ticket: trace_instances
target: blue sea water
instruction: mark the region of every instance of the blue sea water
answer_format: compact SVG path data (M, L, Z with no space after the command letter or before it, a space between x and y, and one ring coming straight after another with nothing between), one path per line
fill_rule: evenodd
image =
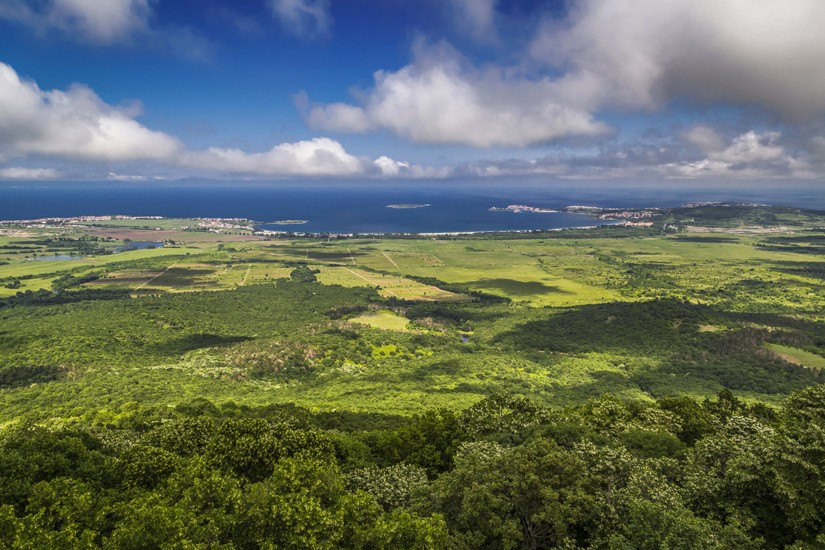
M519 204L554 209L572 205L588 205L606 207L639 207L676 206L692 201L730 201L792 206L825 210L825 183L774 182L725 184L688 182L636 183L620 182L558 182L532 183L499 181L479 183L448 180L436 182L405 182L387 181L363 183L349 181L329 183L309 182L168 182L145 184L128 184L108 182L0 182L0 220L116 214L174 217L242 217L264 222L283 220L308 220L302 225L263 225L267 229L303 232L372 233L393 232L446 232L545 229L593 225L596 221L584 215L490 212L488 208ZM387 204L431 204L426 208L392 209Z

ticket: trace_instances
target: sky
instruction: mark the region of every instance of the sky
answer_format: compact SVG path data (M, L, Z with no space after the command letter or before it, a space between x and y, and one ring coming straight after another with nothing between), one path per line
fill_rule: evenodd
M194 178L226 179L430 180L512 178L551 180L680 181L825 180L825 1L813 0L234 0L0 0L0 179L17 181L54 179L136 181Z

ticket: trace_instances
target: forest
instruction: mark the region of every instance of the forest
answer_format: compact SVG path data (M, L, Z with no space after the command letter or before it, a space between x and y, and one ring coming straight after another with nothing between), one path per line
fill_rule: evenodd
M669 397L650 402L626 401L607 395L564 409L541 407L524 397L494 394L463 410L433 409L408 417L361 413L317 412L289 405L250 407L228 402L218 406L204 398L170 407L143 407L136 403L107 418L47 425L22 422L4 430L0 439L0 542L5 548L378 548L816 548L824 543L825 388L818 386L794 393L781 408L744 403L727 390L703 402L686 397Z
M488 235L314 237L186 230L187 220L157 220L158 229L128 224L4 224L0 236L0 548L782 548L799 549L825 546L825 213L750 205L703 205L645 213L652 225ZM160 240L163 246L132 249L125 244Z

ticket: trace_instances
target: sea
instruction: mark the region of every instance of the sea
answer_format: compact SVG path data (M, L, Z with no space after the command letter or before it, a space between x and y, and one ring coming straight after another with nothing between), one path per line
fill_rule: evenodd
M496 212L489 209L519 204L548 210L575 205L629 208L680 206L688 202L734 202L791 206L825 211L825 182L742 182L726 183L679 181L650 182L524 181L364 181L321 182L317 181L185 181L146 183L99 182L0 182L0 219L11 220L90 215L116 215L223 218L245 218L257 221L262 229L308 233L440 233L535 230L590 226L605 222L584 215L569 213ZM389 205L418 205L414 208L390 208Z

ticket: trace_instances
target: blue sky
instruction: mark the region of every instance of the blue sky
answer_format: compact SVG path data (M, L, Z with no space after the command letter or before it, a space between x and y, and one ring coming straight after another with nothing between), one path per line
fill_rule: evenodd
M515 0L239 0L0 0L0 180L71 179L284 178L383 179L517 178L626 180L823 180L825 164L825 3L818 0Z

